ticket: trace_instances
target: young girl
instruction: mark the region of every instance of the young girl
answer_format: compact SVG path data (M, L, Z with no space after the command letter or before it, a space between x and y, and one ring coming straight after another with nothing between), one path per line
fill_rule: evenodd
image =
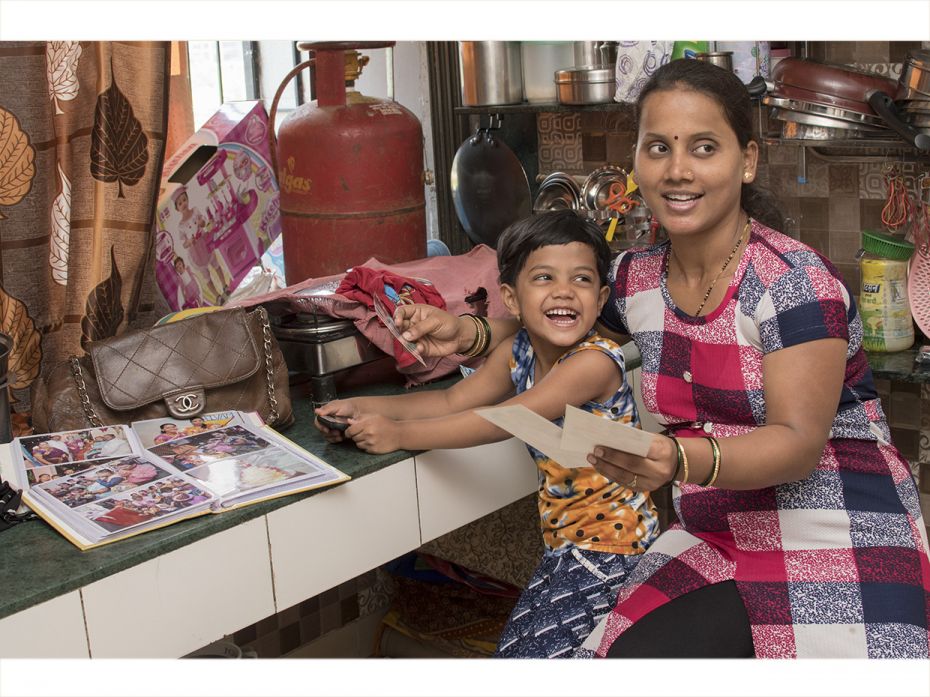
M624 358L617 344L593 332L594 323L608 296L607 275L611 254L600 228L569 210L538 214L510 226L498 241L501 300L524 327L515 336L499 345L475 373L445 391L427 391L391 397L365 397L331 402L317 409L318 414L351 417L344 435L368 452L465 447L505 440L509 435L473 412L474 408L502 403L521 404L560 424L567 403L614 421L639 425L632 394L624 378ZM568 469L529 447L541 473L538 500L545 553L502 633L496 655L507 657L568 657L614 603L617 588L658 533L657 516L648 495L608 481L592 468ZM317 423L329 441L340 441L344 434Z

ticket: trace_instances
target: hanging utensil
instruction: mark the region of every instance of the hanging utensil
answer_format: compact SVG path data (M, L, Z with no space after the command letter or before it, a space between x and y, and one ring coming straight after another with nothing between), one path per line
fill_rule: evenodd
M530 189L526 173L519 160L510 148L492 132L501 126L499 117L492 116L489 128L479 127L476 133L464 141L454 156L451 169L451 189L454 206L460 222L468 237L476 244L485 244L496 249L497 238L506 227L520 219L529 215L531 211Z

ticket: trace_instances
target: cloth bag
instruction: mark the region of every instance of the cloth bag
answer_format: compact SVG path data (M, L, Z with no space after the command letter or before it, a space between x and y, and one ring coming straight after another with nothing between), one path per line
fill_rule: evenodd
M619 102L635 102L644 85L658 68L670 61L674 45L673 41L619 41L617 53L615 78L616 86L614 101Z
M282 428L294 422L286 366L263 307L247 312L241 308L204 313L192 317L88 344L86 354L58 364L34 384L32 399L34 431L42 433L160 418L190 419L204 413L229 410L256 411L269 425Z

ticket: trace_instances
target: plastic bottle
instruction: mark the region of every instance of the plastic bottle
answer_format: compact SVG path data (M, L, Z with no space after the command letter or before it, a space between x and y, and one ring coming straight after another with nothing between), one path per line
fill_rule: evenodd
M914 332L907 291L908 261L914 250L913 244L889 234L872 231L862 231L862 248L858 256L861 276L860 311L863 325L863 346L867 351L884 352L900 351L911 347L914 341Z
M688 58L693 59L697 53L705 53L709 51L709 41L676 41L674 43L671 58L673 60L684 58Z

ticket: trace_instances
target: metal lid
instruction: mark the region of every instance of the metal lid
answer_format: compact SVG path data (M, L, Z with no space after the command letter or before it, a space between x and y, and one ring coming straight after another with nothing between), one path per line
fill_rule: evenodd
M615 69L612 67L607 68L587 66L556 70L554 76L556 84L573 83L613 83L615 79Z
M533 210L537 212L563 209L578 210L580 206L580 191L578 185L571 176L562 172L553 172L545 178L541 184L533 205Z

